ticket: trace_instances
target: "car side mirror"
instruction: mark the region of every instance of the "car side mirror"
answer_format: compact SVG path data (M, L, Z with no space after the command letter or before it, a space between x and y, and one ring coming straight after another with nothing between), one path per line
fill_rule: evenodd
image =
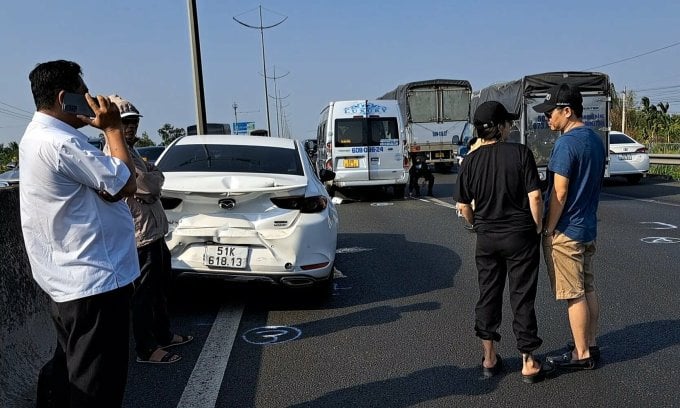
M319 172L319 178L321 182L324 182L329 181L334 179L336 175L333 171L326 169L320 169Z

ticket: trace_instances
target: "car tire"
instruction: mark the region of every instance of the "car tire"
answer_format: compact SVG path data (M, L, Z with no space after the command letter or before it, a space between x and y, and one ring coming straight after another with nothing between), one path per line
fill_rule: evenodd
M634 185L639 183L643 177L642 174L632 174L634 175L629 175L625 176L629 184Z

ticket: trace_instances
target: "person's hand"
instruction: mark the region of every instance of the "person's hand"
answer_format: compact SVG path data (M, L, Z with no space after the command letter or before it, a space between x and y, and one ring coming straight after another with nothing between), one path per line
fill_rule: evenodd
M88 93L86 93L85 97L88 104L95 114L95 118L90 118L86 116L78 115L78 118L82 120L90 126L106 131L108 129L121 129L122 123L119 110L115 104L111 102L109 98L101 95L93 97Z

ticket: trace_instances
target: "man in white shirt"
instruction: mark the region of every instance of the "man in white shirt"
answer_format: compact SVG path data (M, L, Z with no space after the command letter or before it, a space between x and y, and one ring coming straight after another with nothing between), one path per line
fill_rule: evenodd
M34 279L51 298L51 312L57 335L57 345L54 356L41 371L38 383L38 406L103 407L119 407L122 403L127 376L129 353L129 305L133 281L139 274L133 223L128 207L120 198L134 193L136 189L134 166L125 143L118 108L105 97L91 98L82 77L80 66L73 62L60 60L38 64L28 76L37 110L20 143L19 155L21 164L20 185L21 222L25 244ZM95 114L91 117L65 112L62 107L66 92L85 96L85 100ZM107 156L88 143L88 137L76 129L89 125L102 130L111 149L111 156Z

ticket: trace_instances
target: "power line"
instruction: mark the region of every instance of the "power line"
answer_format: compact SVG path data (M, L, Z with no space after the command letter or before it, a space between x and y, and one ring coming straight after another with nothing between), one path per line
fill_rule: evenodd
M680 45L680 41L669 45L656 49L637 55L619 60L605 64L584 69L584 71L588 71L612 65L630 60L637 58L667 49L675 46Z

